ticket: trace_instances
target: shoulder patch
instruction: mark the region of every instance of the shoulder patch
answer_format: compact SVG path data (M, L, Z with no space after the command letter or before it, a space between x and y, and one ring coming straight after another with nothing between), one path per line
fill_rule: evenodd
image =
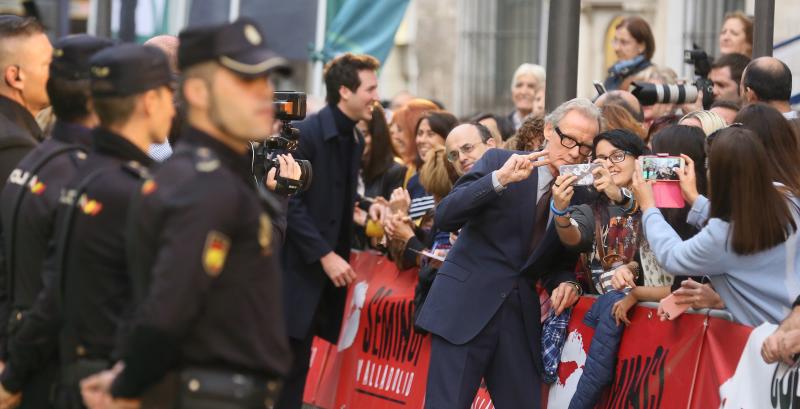
M201 172L206 173L214 171L220 167L220 161L213 152L209 149L204 147L196 148L195 155L195 167L197 171Z
M131 174L141 179L147 179L151 176L147 168L137 161L132 161L125 162L122 166L122 168Z
M158 187L157 183L152 179L147 179L142 185L141 189L141 193L144 197L145 196L149 195L156 191Z
M208 276L215 278L219 276L223 269L230 246L230 240L228 236L217 231L211 230L207 235L204 248L202 254L202 262L204 270Z

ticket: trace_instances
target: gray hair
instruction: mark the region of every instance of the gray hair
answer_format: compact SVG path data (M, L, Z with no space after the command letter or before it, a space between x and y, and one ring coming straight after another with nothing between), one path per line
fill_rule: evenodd
M585 98L575 98L561 104L545 117L545 123L554 127L558 126L559 122L571 111L577 111L586 117L593 120L597 121L598 125L598 129L602 129L602 115L600 109L589 100Z
M545 68L541 66L536 64L528 63L523 63L516 69L512 77L511 86L511 90L513 91L516 82L519 76L524 75L531 75L535 77L537 81L537 89L540 89L544 87L546 78L546 73Z

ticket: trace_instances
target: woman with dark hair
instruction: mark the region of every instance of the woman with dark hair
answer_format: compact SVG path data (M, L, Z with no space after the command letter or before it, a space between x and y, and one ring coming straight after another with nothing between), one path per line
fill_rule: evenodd
M735 118L734 123L740 123L746 128L754 132L764 146L773 171L773 180L782 184L791 190L794 195L800 197L800 166L798 162L800 155L800 143L793 127L778 110L768 104L760 103L752 103L741 109Z
M588 324L596 329L585 368L569 408L593 408L602 390L613 378L612 368L624 327L619 325L621 319L614 314L625 293L615 290L611 283L612 277L623 271L637 277L638 286L642 284L639 263L639 247L641 239L640 214L637 204L629 190L635 170L637 158L649 152L642 139L628 130L616 129L598 134L593 141L593 162L602 166L592 171L594 178L593 186L601 196L593 203L568 207L576 188L571 185L577 180L575 175L565 173L557 177L553 185L553 200L551 207L558 236L564 245L582 253L583 275L579 276L584 288L593 293L601 295L586 315Z
M645 287L638 287L631 291L617 311L621 316L640 301L658 301L673 292L680 297L678 304L690 304L692 308L724 308L721 298L705 280L693 280L687 276L675 276L665 271L657 261L647 242L643 241L640 247L640 255ZM674 125L663 129L655 134L651 142L651 150L655 153L667 154L671 156L686 155L694 164L694 183L697 191L703 192L707 190L705 142L705 134L700 128L682 125ZM700 229L686 222L690 207L687 203L683 208L661 209L664 218L683 240L687 240L696 234ZM625 277L619 277L618 283L625 281Z
M406 172L406 167L400 164L396 158L383 108L379 103L375 103L372 112L372 118L369 122L360 121L356 124L364 137L365 144L363 153L359 180L357 189L358 195L357 201L358 205L354 212L354 219L356 226L353 247L361 249L369 247L369 240L367 232L375 232L371 236L380 236L381 229L376 221L368 220L367 212L373 203L388 203L392 192L403 185Z
M395 160L397 156L391 143L384 111L379 103L375 103L372 114L372 118L370 122L360 121L357 125L366 140L362 157L362 167L361 174L364 186L363 196L367 198L383 197L388 200L393 190L398 187L402 186L406 168Z
M630 270L638 278L639 264L638 260L639 216L635 201L629 190L637 158L649 152L642 139L630 131L617 129L600 133L593 140L593 151L594 163L602 165L592 171L594 178L593 186L601 196L593 203L568 207L575 190L573 184L578 178L572 174L561 174L553 184L553 211L557 234L563 244L586 254L584 258L584 282L590 291L597 294L603 294L611 289L610 280L616 269Z
M438 147L443 147L447 136L454 127L458 125L458 118L446 111L431 111L424 114L419 120L415 128L417 156L415 162L416 169L421 169L429 152ZM420 182L420 176L418 172L408 180L407 187L410 203L408 214L413 219L418 219L434 206L434 201L432 196Z
M752 131L764 147L768 160L761 165L769 169L773 182L780 184L795 196L800 198L800 165L796 162L800 154L800 142L794 130L787 120L774 107L761 103L755 103L744 107L736 117L734 124L730 127L743 127ZM681 183L682 192L687 202L693 206L689 214L688 222L698 227L703 227L709 215L709 199L699 192L692 189L693 183ZM708 135L707 144L714 140L721 131Z
M734 319L746 325L757 326L765 322L780 323L800 290L800 258L791 256L797 252L797 216L798 200L788 189L773 183L772 169L768 166L769 158L763 145L752 131L739 127L729 127L718 132L709 144L709 221L694 237L684 241L666 221L655 205L651 183L644 180L637 174L633 185L635 194L643 213L643 226L645 235L658 261L667 270L697 276L708 275ZM683 171L679 173L682 183L695 174L691 159L684 157L687 163Z
M655 41L649 25L644 19L638 16L630 16L621 21L616 27L613 43L613 48L618 59L616 63L608 69L609 75L603 84L608 91L618 89L626 78L639 72L652 65L651 61L655 48Z

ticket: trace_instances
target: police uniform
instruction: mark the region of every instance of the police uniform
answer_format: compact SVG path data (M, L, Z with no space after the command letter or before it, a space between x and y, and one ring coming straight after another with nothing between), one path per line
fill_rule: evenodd
M111 392L117 398L144 398L143 406L148 407L153 384L170 372L178 375L171 399L182 408L261 408L273 406L280 388L280 379L289 369L291 358L283 317L279 263L277 257L283 236L285 200L281 203L255 183L251 173L249 156L238 153L225 144L188 123L172 155L143 186L134 217L137 221L131 243L135 246L134 275L148 282L137 287L146 289L146 295L134 316L131 335L124 343L124 369L115 379ZM255 23L243 18L233 23L210 27L190 28L180 34L179 63L182 70L205 61L213 61L243 77L260 77L277 68L283 68L285 61L268 50Z
M24 316L34 326L42 312L32 307L43 287L42 266L54 228L56 210L61 190L85 160L90 143L89 129L79 124L58 120L51 136L22 159L12 172L1 196L0 212L2 219L5 262L0 268L6 281L5 289L8 293L8 304L13 322L9 329L15 330L20 327ZM51 389L57 370L57 360L49 352L34 356L13 353L17 346L28 347L33 340L18 339L14 330L6 335L12 354L6 357L6 366L0 380L7 391L24 393L20 408L48 408ZM54 46L53 59L50 66L50 77L74 82L74 86L83 86L88 93L89 57L97 51L111 45L111 41L87 35L75 35L59 40ZM6 323L9 317L5 314L0 321ZM48 342L51 353L55 343Z
M46 283L41 303L43 311L49 312L40 325L23 326L19 331L25 340L53 338L61 318L58 352L62 365L57 407L82 407L77 383L82 377L108 366L115 344L119 324L130 310L130 282L125 261L124 231L130 198L140 187L152 160L129 140L100 126L91 132L92 148L83 165L60 195L54 237L56 248L49 253L45 266L46 277L54 277L53 283ZM103 49L90 59L91 91L96 101L101 97L126 97L168 85L171 77L166 56L155 48L127 44ZM32 356L43 351L19 345L21 354Z

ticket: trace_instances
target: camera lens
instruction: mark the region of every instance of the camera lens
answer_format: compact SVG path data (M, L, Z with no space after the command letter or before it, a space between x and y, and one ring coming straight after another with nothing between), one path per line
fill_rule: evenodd
M681 104L696 101L698 94L698 90L697 86L684 84L678 85L657 84L641 82L634 82L631 86L630 92L639 100L642 105L651 105L659 103L666 103Z

